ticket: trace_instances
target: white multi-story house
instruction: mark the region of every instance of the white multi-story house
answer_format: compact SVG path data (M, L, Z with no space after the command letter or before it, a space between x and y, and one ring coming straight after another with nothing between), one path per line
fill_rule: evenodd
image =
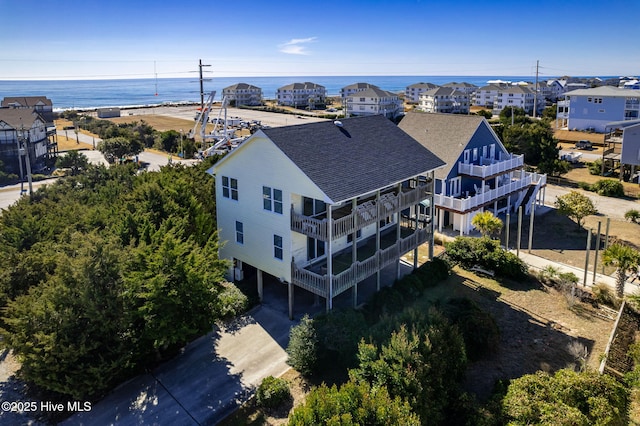
M315 105L324 105L326 101L326 89L324 86L310 82L305 82L303 83L294 83L278 88L276 92L276 98L278 105L287 106L291 106L295 108L302 108L315 109Z
M555 103L564 94L565 90L563 85L560 80L547 80L544 84L540 86L540 90L545 99Z
M372 88L379 89L379 87L375 85L368 83L362 82L358 82L360 83L355 83L344 87L340 89L340 95L342 103L344 104L346 98L354 94L355 93L363 91Z
M420 101L419 97L421 93L430 90L435 89L439 87L438 85L431 83L427 83L421 82L410 85L405 88L405 102L409 103L418 104Z
M234 101L236 106L244 105L251 106L262 105L262 88L246 83L237 83L237 84L223 88L223 95L230 101Z
M497 84L491 84L478 88L475 92L475 98L474 105L489 108L493 108L494 103L499 93L504 87Z
M640 118L640 91L631 90L608 86L602 86L590 89L578 89L566 93L564 101L558 102L557 119L570 130L589 130L604 133L608 123L617 121L634 120Z
M490 210L496 215L508 212L514 212L522 205L524 214L529 214L532 208L543 204L546 184L546 176L524 171L524 156L509 154L485 118L478 116L408 112L398 126L447 163L446 167L436 170L435 200L437 229L441 231L445 228L451 228L463 235L473 230L472 219L479 212Z
M44 169L50 143L47 132L46 122L40 114L29 108L0 108L0 161L4 162L4 172L17 174L22 178L30 171L35 172Z
M385 268L394 268L397 277L401 256L425 243L433 244L431 212L420 214L420 203L432 205L434 170L443 166L443 162L390 121L380 116L369 116L260 130L213 166L210 172L215 175L217 220L220 241L224 242L220 249L220 258L229 260L232 266L231 275L240 278L251 271L256 271L259 297L263 292L264 274L268 274L288 287L290 318L293 314L293 290L298 287L325 299L327 311L333 307L333 298L351 289L354 306L358 303L358 284L369 277L376 277L376 289L380 288L380 273Z
M397 94L377 88L372 87L355 93L345 99L346 104L345 111L347 116L383 115L388 118L392 119L403 114L404 110L403 102Z
M475 85L470 83L464 82L449 82L441 86L443 87L452 88L467 95L470 99L475 92L479 88Z
M439 87L422 93L419 98L420 101L418 109L424 112L437 113L447 113L468 114L470 108L468 95L453 88L443 87Z
M535 97L536 97L535 91L525 86L516 85L501 89L498 93L493 104L493 113L497 115L505 108L509 108L511 107L524 109L527 114L533 114L534 108L539 109L544 108L544 102L540 97L536 105Z

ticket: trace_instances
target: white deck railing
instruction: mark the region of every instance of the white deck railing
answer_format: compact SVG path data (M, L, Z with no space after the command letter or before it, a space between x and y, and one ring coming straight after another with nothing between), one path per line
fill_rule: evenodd
M460 162L458 164L458 174L463 174L483 178L500 174L514 169L521 168L524 164L524 155L520 154L521 155L512 155L511 158L486 165L481 165L467 164Z
M520 179L513 180L507 184L494 189L490 189L466 198L458 198L441 194L434 194L434 202L437 207L447 208L459 212L465 212L475 208L495 201L508 195L521 190L533 184L538 185L546 185L546 175L535 173L524 172Z
M332 238L339 238L353 233L357 230L390 216L420 202L428 197L428 191L429 185L423 184L409 190L398 194L389 193L381 195L379 203L374 200L370 200L357 206L356 210L345 216L333 220L333 226ZM292 207L291 212L291 230L301 233L315 239L327 242L329 237L328 228L328 222L326 218L320 219L297 213Z
M396 262L405 253L416 248L420 245L428 241L429 233L428 229L420 229L407 237L399 240L394 244L384 249L379 250L373 255L365 260L352 263L350 267L332 277L333 296L336 296L352 287L357 283L373 275L379 270L384 268ZM298 266L294 261L292 264L292 280L294 285L305 289L313 293L323 297L328 297L328 273L319 274L306 269L302 266Z

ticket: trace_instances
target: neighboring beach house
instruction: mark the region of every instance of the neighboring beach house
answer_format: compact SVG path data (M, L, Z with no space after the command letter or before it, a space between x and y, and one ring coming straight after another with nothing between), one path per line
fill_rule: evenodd
M301 108L315 109L317 105L324 105L326 102L326 89L324 86L310 82L305 82L303 83L294 83L280 87L276 92L276 98L278 105L289 106L296 108L303 107Z
M535 100L536 95L534 90L532 90L526 86L514 85L499 90L494 100L492 109L493 114L499 115L503 109L512 107L516 108L520 108L524 110L526 114L533 114L534 108L544 108L544 101L539 98L537 104Z
M563 126L571 130L584 130L604 133L608 123L618 121L635 120L640 118L640 91L631 90L608 86L602 86L590 89L578 89L566 93L564 101L559 101L557 116Z
M414 104L418 104L420 101L419 96L424 92L441 87L432 83L427 83L421 82L410 85L405 88L405 102Z
M288 286L290 316L292 316L294 286L303 289L325 299L327 311L333 308L333 298L351 289L354 307L358 302L358 284L369 277L376 277L376 290L380 285L380 272L390 266L398 275L400 256L428 242L432 253L433 237L430 210L425 214L418 213L420 204L432 205L434 170L445 165L441 160L388 120L380 116L370 116L259 130L210 169L216 180L217 223L221 245L220 257L232 261L233 267L229 274L240 280L250 270L256 269L259 294L262 298L263 274L269 274Z
M493 108L494 104L499 92L504 88L497 84L489 84L477 89L475 92L475 98L474 105L489 108Z
M228 101L234 101L236 107L241 105L252 106L262 105L262 88L246 83L238 83L234 85L223 88L223 96L226 96Z
M606 176L610 174L618 174L620 180L635 182L640 182L640 119L635 120L630 120L607 123L603 149L601 174Z
M435 173L436 182L435 191L436 222L439 232L448 227L464 235L475 229L471 223L474 215L485 210L489 210L496 214L516 211L519 206L523 206L523 212L527 215L535 204L542 205L544 201L546 181L546 176L524 171L524 156L509 154L486 120L478 116L408 112L399 124L399 127L448 164L445 168L438 169Z
M16 174L22 178L30 171L35 172L40 171L45 168L45 160L49 152L50 143L47 133L46 123L40 114L29 108L0 108L0 161L4 162L4 172Z
M472 97L472 96L478 88L476 85L470 83L464 82L451 82L442 85L442 87L452 88L467 95L468 97Z
M424 112L437 113L445 113L468 114L470 108L468 95L453 88L445 87L440 87L422 93L419 98L420 100L418 109Z
M29 96L25 97L5 97L0 104L3 108L12 108L29 109L34 111L41 115L41 116L45 121L47 127L55 127L54 123L53 108L52 101L45 96Z
M393 119L403 114L404 110L403 102L397 94L374 87L373 87L354 93L346 98L346 116L353 116L382 115L388 118Z
M363 91L368 89L373 88L379 89L379 87L375 85L368 83L363 82L353 83L355 84L348 85L340 89L341 100L344 106L345 99L355 93Z

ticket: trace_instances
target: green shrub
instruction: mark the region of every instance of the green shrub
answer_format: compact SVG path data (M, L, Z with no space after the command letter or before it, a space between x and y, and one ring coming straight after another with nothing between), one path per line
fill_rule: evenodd
M313 321L306 313L300 323L291 329L290 334L290 339L286 351L288 358L286 362L300 373L304 375L311 375L314 371L317 364L318 356L318 340Z
M615 295L610 286L604 283L599 282L592 286L592 292L594 300L599 304L610 306L610 307L617 308L619 304L619 302Z
M634 223L639 223L640 221L640 211L639 211L635 209L632 209L625 212L624 217L625 219L630 221Z
M405 302L410 302L421 296L422 293L421 288L423 288L422 282L415 274L410 274L403 277L399 280L394 283L393 289L399 292L402 296Z
M514 254L501 248L498 240L492 240L487 237L476 238L472 237L457 237L453 242L447 243L446 248L447 256L454 262L459 263L462 268L469 269L477 265L484 269L493 270L497 275L508 278L519 280L526 278L528 269L525 263Z
M265 408L273 408L277 407L286 401L291 399L291 395L288 382L281 378L276 378L272 376L265 377L257 389L256 396L256 402L258 406Z
M335 384L330 388L324 383L312 390L306 398L305 403L295 408L289 419L290 426L341 425L358 425L381 426L393 425L416 426L420 425L420 418L411 411L409 404L398 397L391 397L386 387L372 387L365 383L357 383L350 381L343 384L339 389Z
M223 283L224 289L220 292L218 300L219 306L219 311L222 318L232 318L244 312L248 309L249 304L247 296L240 291L233 283Z
M330 363L332 368L336 368L339 363L345 367L352 367L355 363L358 344L368 329L368 325L361 310L349 309L336 309L328 313L315 317L313 323L318 341L318 359L324 364Z
M502 408L505 419L505 424L516 425L534 424L575 425L629 425L630 391L609 374L600 375L596 372L577 373L567 369L557 371L553 376L542 372L526 375L511 381L502 403Z
M448 301L446 306L444 307L445 313L462 334L465 343L466 355L470 360L475 361L480 359L491 352L498 347L499 341L499 331L497 323L490 313L485 312L474 302L467 298L455 298Z
M422 265L416 270L415 274L420 280L424 288L428 288L433 287L445 279L446 279L450 271L450 267L446 260L436 256L434 259Z
M588 162L588 167L590 174L599 176L600 174L601 176L602 168L602 159L598 159L593 162L589 163Z
M601 179L592 185L592 190L600 195L614 197L620 197L624 196L624 188L621 182L617 180L611 179Z
M593 191L593 189L592 185L586 182L584 182L580 181L579 183L578 181L578 187L581 189L588 191Z

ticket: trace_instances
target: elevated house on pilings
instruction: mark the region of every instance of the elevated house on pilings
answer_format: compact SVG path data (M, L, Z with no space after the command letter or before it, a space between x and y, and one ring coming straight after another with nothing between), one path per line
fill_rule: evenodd
M605 127L606 133L605 133L601 172L603 176L615 175L617 173L620 180L629 181L633 182L637 178L640 185L640 177L638 173L640 170L640 120L626 120L608 123Z
M502 213L515 212L521 205L525 214L529 214L532 208L545 202L546 175L524 171L524 156L511 154L506 149L488 123L483 117L448 114L409 112L405 116L398 126L432 152L445 161L447 165L435 172L435 201L437 226L439 231L449 227L463 235L473 231L472 218L479 212L490 210L497 216Z
M351 289L354 307L358 304L358 284L374 275L379 289L381 269L395 266L398 276L400 257L413 250L417 260L417 247L428 242L433 253L432 210L420 213L420 204L433 206L434 170L445 165L442 161L386 118L376 115L370 116L260 130L210 169L216 180L217 221L220 240L224 242L220 250L220 257L231 261L230 275L238 279L243 278L243 268L249 265L257 270L258 294L262 297L263 274L269 274L288 286L289 316L293 317L293 293L296 286L326 300L326 310L332 309L334 298Z

